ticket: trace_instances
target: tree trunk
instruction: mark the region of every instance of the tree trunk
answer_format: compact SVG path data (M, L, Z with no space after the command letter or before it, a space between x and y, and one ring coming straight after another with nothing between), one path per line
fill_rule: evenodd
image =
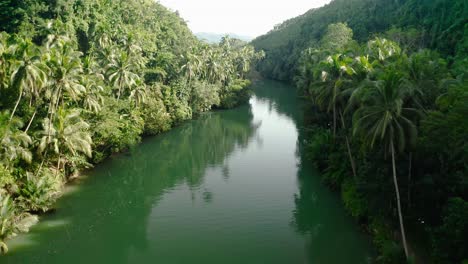
M333 135L335 139L336 136L336 118L337 120L336 115L336 105L334 105L333 108Z
M346 143L348 151L348 154L351 165L354 178L355 181L357 181L357 175L355 162L353 157L350 145L350 142L347 134L345 138L346 139ZM340 115L342 123L342 126L344 130L345 128L344 117L342 111L340 111Z
M59 152L56 171L55 177L56 175L56 178L59 173L60 169L60 161L61 155L59 150Z
M9 122L11 122L15 114L15 112L16 112L20 102L21 101L23 92L21 88L20 91L20 93L16 103L10 117Z
M30 120L25 130L25 133L27 133L37 113L37 109L36 109L33 114L33 115Z
M405 253L407 260L409 257L409 255L406 241L406 237L403 220L401 206L400 197L397 178L396 174L395 155L395 151L393 141L393 139L390 143L392 157L393 177L397 201L397 205L399 218L401 233L403 245Z
M350 160L351 165L354 178L355 181L357 181L357 176L356 167L354 159L352 155L351 149L348 136L346 134L346 143L348 151L348 155Z

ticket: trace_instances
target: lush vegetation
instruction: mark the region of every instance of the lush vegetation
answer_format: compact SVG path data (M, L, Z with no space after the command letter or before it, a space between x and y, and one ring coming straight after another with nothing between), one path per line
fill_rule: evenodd
M209 45L198 41L180 17L152 0L127 1L87 0L76 1L60 0L56 1L30 0L13 1L0 0L0 135L0 245L2 253L7 251L5 240L19 232L25 232L37 219L36 214L50 211L65 182L78 175L79 171L101 161L112 153L122 151L138 143L142 135L154 135L167 130L181 122L213 108L229 108L245 102L249 96L249 82L243 78L250 69L251 62L263 56L244 42L226 37L219 44Z
M468 223L467 219L468 205L467 187L468 173L468 124L467 33L468 6L466 1L421 1L417 0L395 1L363 0L347 1L335 0L325 7L310 11L304 15L286 22L268 34L252 42L266 51L266 59L257 66L265 76L294 82L300 92L310 103L306 115L309 125L306 150L310 158L323 173L324 182L341 193L346 208L372 233L379 252L378 263L401 263L419 256L421 262L448 263L463 263L468 260Z
M388 31L388 36L399 42L402 48L409 52L416 51L420 48L428 48L437 50L451 63L463 64L466 69L468 62L466 55L468 51L468 3L463 0L335 0L321 8L310 10L303 15L289 20L277 26L269 33L256 39L252 43L255 47L266 51L266 58L259 64L258 69L263 75L274 79L291 81L295 73L295 67L302 51L309 47L318 45L325 33L328 25L340 22L346 23L353 30L355 39L359 42L365 42L373 36Z

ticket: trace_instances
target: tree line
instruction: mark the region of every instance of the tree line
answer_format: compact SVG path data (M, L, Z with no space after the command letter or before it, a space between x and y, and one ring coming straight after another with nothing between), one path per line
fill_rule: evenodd
M122 151L138 143L143 135L155 135L213 108L231 108L249 99L249 81L245 79L251 64L263 56L244 42L226 37L218 44L210 45L197 40L179 16L151 0L130 1L126 0L112 1L24 0L18 1L2 0L0 46L0 245L1 252L7 252L6 239L20 232L26 232L37 220L37 214L51 210L65 182L113 153Z

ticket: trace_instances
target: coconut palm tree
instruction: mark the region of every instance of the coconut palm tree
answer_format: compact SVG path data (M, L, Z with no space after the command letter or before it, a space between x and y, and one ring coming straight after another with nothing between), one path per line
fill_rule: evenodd
M38 148L40 153L44 153L48 148L58 155L57 162L57 174L60 170L60 166L62 157L67 154L69 155L76 156L80 153L84 154L90 158L92 154L92 140L89 131L89 124L82 120L80 116L80 111L75 109L69 110L65 110L64 108L60 107L57 112L56 120L52 121L45 118L43 122L43 126L42 137Z
M383 61L393 56L396 56L401 54L401 49L397 43L384 38L380 38L378 37L368 42L368 51L371 56L372 57L380 61Z
M4 136L0 142L1 143L0 150L0 157L3 162L7 167L14 161L18 159L24 160L29 163L32 161L32 155L28 147L33 143L31 137L26 133L21 130L24 125L22 121L17 117L7 121L6 117L8 114L7 112L0 114L0 130Z
M339 108L343 106L342 97L342 93L350 82L350 80L346 78L356 73L352 66L353 59L341 54L337 54L330 56L320 63L321 74L320 81L315 83L312 93L314 94L315 100L320 107L326 109L327 112L333 112L333 135L336 136L337 122L337 116L339 113Z
M353 135L360 134L367 138L371 149L378 143L383 144L385 151L390 152L392 159L393 180L395 189L402 240L406 256L408 257L408 251L405 232L398 185L397 170L395 160L397 155L405 150L415 140L417 133L416 127L412 120L418 113L417 109L403 107L407 94L404 88L404 81L400 73L394 71L390 71L383 74L380 80L372 82L373 86L369 86L367 92L361 100L361 104L357 111L353 114Z
M185 57L186 61L184 65L181 68L182 72L183 71L188 83L197 78L200 74L202 68L202 64L201 59L197 55L190 53L188 53Z
M341 120L342 129L346 130L344 109L347 103L349 87L353 85L351 77L355 75L356 73L353 66L353 59L341 54L336 54L327 57L327 59L321 62L318 67L320 74L320 81L313 83L310 90L312 95L318 106L324 109L328 112L333 112L333 136L336 137L337 123L338 119ZM354 178L357 179L356 165L353 157L349 138L347 134L345 134L346 145L348 150L348 154Z
M140 66L137 62L132 60L132 57L126 51L121 51L113 55L106 69L106 75L108 79L112 86L117 89L116 95L119 100L121 96L126 90L131 90L132 87L136 85L137 81L140 77L136 72L139 72Z
M15 89L18 93L18 97L11 113L10 120L12 120L23 97L26 97L30 99L30 106L34 98L38 98L43 90L47 82L48 68L43 59L41 49L28 40L19 39L17 43L11 47L13 52L12 57L14 58L10 65L11 69L11 79L10 88Z
M50 82L46 94L50 102L49 106L50 120L53 120L53 116L58 108L63 105L65 99L76 101L86 92L86 87L82 84L83 66L80 58L82 54L74 50L71 42L67 41L67 39L60 39L55 42L57 43L49 48L49 58L47 63L50 69Z
M147 96L147 88L145 84L140 80L138 80L136 85L134 89L131 90L129 98L130 100L134 101L134 102L137 107L141 105L143 103L145 103Z

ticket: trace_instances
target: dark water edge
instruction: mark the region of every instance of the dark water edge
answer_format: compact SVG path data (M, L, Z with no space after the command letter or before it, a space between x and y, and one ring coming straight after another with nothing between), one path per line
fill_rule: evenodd
M301 149L303 114L299 101L291 88L284 84L263 79L254 85L255 95L248 104L235 109L208 113L159 136L145 139L141 145L124 154L114 156L98 166L78 185L72 185L72 190L59 201L56 214L42 217L41 222L28 234L20 236L10 242L11 254L0 258L0 263L297 263L369 263L373 254L368 237L360 232L358 227L351 217L347 215L338 197L321 184L316 171L305 159Z

